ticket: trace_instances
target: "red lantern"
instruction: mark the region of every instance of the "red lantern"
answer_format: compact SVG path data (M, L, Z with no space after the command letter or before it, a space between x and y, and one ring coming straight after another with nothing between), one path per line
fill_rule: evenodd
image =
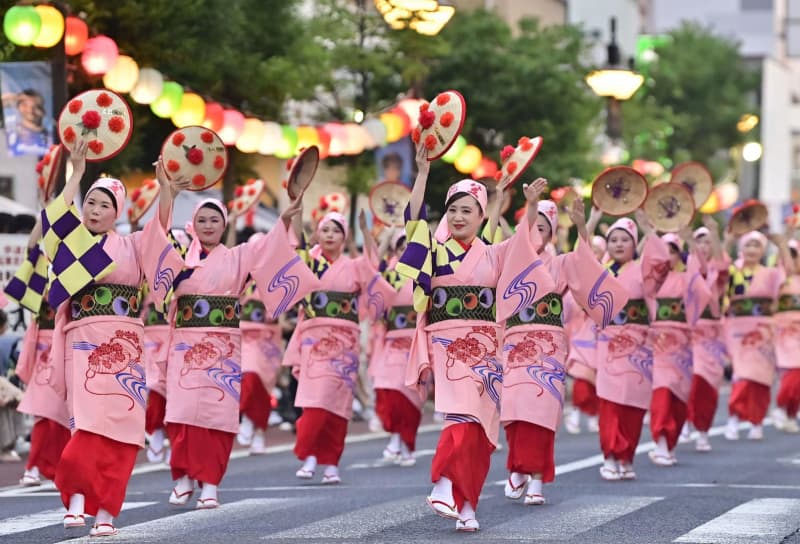
M65 21L65 35L64 33L66 55L76 55L82 52L88 39L88 26L82 19L72 16L68 16Z
M219 103L213 102L206 102L205 119L202 124L205 127L218 133L221 131L224 124L224 108Z
M102 75L111 69L116 62L119 55L117 44L111 38L101 35L90 39L86 42L81 59L82 64L86 72L91 75Z
M319 142L318 146L320 150L320 159L326 159L329 155L329 151L332 137L330 133L325 129L321 127L316 127Z
M492 160L488 158L484 157L481 161L476 169L471 174L472 178L476 180L487 177L494 177L498 169L498 165Z

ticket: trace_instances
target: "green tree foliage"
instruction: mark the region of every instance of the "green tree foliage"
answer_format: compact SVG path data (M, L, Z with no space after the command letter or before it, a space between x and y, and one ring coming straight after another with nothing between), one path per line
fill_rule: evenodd
M681 27L669 33L670 40L655 49L658 57L648 68L648 77L645 84L630 101L623 104L624 125L623 136L632 157L659 161L667 167L688 160L696 160L709 164L718 175L727 166L725 153L717 153L741 142L744 136L737 131L736 124L742 114L754 112L752 94L757 90L758 74L749 68L740 56L738 43L716 35L709 29L693 23L684 23Z

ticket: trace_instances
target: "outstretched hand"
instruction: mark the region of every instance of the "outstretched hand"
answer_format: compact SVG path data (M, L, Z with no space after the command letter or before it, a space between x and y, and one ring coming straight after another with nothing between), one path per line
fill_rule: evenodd
M547 189L547 180L544 178L538 178L529 184L523 184L523 193L528 204L536 208L538 205L539 195Z
M302 200L304 192L303 190L297 197L297 198L290 202L289 206L287 206L280 215L280 218L284 224L287 228L291 222L292 218L301 213L302 213Z
M586 226L585 207L584 202L582 198L576 198L573 202L571 207L567 208L567 213L573 224L580 229L581 228ZM591 212L594 213L594 208Z
M69 160L72 166L74 172L84 172L86 165L86 156L88 148L88 142L82 138L78 138L73 148L70 152Z
M423 174L427 177L430 170L430 162L428 159L428 150L425 146L423 142L420 142L416 149L416 164L417 168L418 176Z

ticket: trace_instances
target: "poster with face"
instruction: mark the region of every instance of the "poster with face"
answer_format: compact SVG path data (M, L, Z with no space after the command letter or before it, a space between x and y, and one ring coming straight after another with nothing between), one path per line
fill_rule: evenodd
M11 63L0 63L0 92L2 96L3 114L9 156L35 155L40 156L45 154L53 142L54 113L52 109L52 89L51 66L46 62L15 62Z

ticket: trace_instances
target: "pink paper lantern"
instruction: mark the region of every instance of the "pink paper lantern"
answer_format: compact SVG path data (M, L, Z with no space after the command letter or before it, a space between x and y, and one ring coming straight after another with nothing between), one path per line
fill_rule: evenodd
M101 35L90 39L86 42L83 52L81 60L84 70L91 75L103 75L113 67L119 56L118 48L114 40L106 36Z
M225 145L232 146L240 136L244 128L244 124L245 118L243 114L236 110L232 109L226 109L223 113L223 125L218 134L225 144Z

